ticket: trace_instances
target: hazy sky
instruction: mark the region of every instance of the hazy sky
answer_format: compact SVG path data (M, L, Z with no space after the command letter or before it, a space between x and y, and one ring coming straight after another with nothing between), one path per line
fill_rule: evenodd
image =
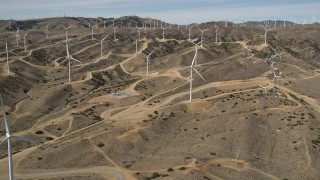
M156 18L166 20L170 22L195 22L215 20L231 20L235 21L248 20L281 19L302 21L304 19L309 22L312 21L314 13L316 14L316 20L320 21L320 0L266 0L262 1L258 0L155 0L157 1L149 0L0 0L0 19L7 19L11 18L18 19L22 19L48 17L60 16L66 14L70 16L97 17L117 17L125 15L135 15Z

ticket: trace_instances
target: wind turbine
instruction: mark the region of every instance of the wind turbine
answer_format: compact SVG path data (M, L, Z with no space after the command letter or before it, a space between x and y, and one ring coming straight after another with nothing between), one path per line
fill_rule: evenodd
M116 38L116 29L119 27L117 26L113 28L114 37L114 41L115 41L119 40Z
M17 28L16 35L15 34L16 37L16 41L18 47L19 45L19 41L21 36L20 35L20 31L19 33L20 28Z
M11 30L11 20L9 20L8 25L9 30Z
M216 31L215 32L216 36L215 39L217 45L218 43L218 26L216 26Z
M162 39L166 39L164 38L165 30L166 29L168 28L162 28L163 32L162 33Z
M191 29L195 26L193 26L189 28L189 38L188 40L190 43L191 39ZM186 25L186 27L187 27L187 26Z
M276 74L274 70L272 71L274 76L274 77L272 81L274 81L275 85L274 87L276 92L276 86L277 80L279 77L280 79L282 74L280 70L279 69L280 73L279 71L279 76L277 75Z
M10 74L10 69L9 62L9 58L8 60L9 55L8 44L6 40L6 48L5 46L6 50L5 51L6 55L7 59L6 57L7 63L7 72L9 76ZM11 51L10 53L12 53Z
M141 41L140 36L140 30L144 28L142 27L138 27L136 23L136 27L138 32L138 40Z
M279 53L276 53L276 49L278 48L274 49L272 47L273 52L274 50L274 55L271 56L271 59L277 58L278 56L279 60L280 62L281 60L281 55L283 54L282 51L279 55Z
M109 35L106 36L100 41L101 45L101 58L102 60L103 52L103 42L108 36Z
M7 141L8 147L8 152L9 170L9 180L14 180L14 173L12 155L12 151L11 140L14 139L26 142L37 144L41 144L41 143L34 141L24 137L18 136L13 136L10 132L10 131L6 115L4 108L3 102L1 94L0 93L0 98L2 109L2 111L4 119L4 125L6 132L6 137L5 139L1 141L0 146L6 141Z
M136 52L136 56L138 53L138 40L136 38L135 42Z
M259 86L264 89L264 96L266 99L267 93L267 88L271 85L269 84L265 85L267 86ZM267 107L267 103L265 98L264 103L264 107Z
M203 35L205 31L210 30L208 29L203 30L201 29L197 26L198 28L201 32L201 46L199 47L203 48Z
M196 52L193 59L192 63L190 67L190 78L189 76L190 80L190 96L189 101L192 102L192 87L193 75L193 71L195 71L203 80L204 82L205 80L201 74L194 68L194 64L196 64L197 58L197 44L196 46Z
M147 56L147 63L146 61L147 65L147 77L149 77L149 59L152 54L153 54L154 50Z
M92 26L91 28L92 32L91 34L92 36L92 40L94 40L93 34L94 35L93 29L97 27L96 26Z
M66 48L67 54L66 59L59 63L61 64L65 62L66 61L68 61L68 66L69 74L68 72L69 76L69 85L71 82L71 60L73 60L77 62L81 63L79 60L75 59L69 54L68 45L68 35L67 30L71 28L70 27L66 28L67 27L63 27L66 29Z
M27 52L26 43L26 36L29 32L29 31L25 33L23 37L24 41L24 48L25 52Z
M264 39L265 37L265 45L267 45L267 32L272 30L274 29L266 29L265 27L261 27L265 30Z
M48 29L48 24L45 29L46 30L42 30L46 33L46 39L50 38L49 37L48 34L50 34L50 31Z

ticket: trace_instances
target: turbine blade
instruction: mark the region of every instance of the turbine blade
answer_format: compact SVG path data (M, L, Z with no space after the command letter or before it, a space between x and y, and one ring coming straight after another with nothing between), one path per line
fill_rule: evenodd
M10 51L8 52L17 56L19 56L19 55L14 53Z
M67 60L68 60L67 57L66 59L59 63L59 65L63 63Z
M205 81L204 77L194 68L193 69L203 80L204 81Z
M151 56L154 51L154 49L148 56L148 58Z
M3 139L0 143L0 148L2 145L2 144L9 138L7 138Z
M10 134L9 126L8 125L6 115L4 108L2 96L0 93L0 99L1 103L2 111L4 118L4 125L7 133Z
M10 136L18 140L28 142L34 144L41 145L44 144L38 141L36 141L20 136Z
M82 62L72 57L71 58L71 59L80 63Z
M108 36L108 35L104 37L101 41L104 41Z
M178 69L178 71L186 69L189 69L191 67L189 66L187 67L186 67Z
M197 57L197 45L196 47L196 51L193 59L192 62L191 66L193 66L195 61Z

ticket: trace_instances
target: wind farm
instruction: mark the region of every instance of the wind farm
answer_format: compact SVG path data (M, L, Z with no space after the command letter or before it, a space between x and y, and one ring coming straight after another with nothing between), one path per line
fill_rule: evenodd
M313 14L311 18L313 23L295 22L288 19L276 20L234 22L223 19L194 23L179 23L154 18L129 15L118 17L56 17L21 20L8 19L0 20L0 98L1 102L0 149L0 180L5 179L100 179L122 180L149 179L282 179L316 179L320 177L320 28Z

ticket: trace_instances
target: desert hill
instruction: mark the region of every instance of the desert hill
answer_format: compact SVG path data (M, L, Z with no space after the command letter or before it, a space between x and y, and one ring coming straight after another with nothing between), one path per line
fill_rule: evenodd
M225 26L224 22L208 22L197 25L180 26L168 24L155 19L127 16L119 18L87 18L73 17L38 19L22 21L10 21L10 28L7 20L0 20L0 89L11 132L16 135L27 137L45 143L41 147L18 141L12 142L15 175L17 179L190 179L317 179L320 175L320 100L319 86L320 76L319 62L320 54L320 24L304 25L296 25L291 22L286 22L286 26L275 27L270 24L265 45L263 22L247 22L246 26L239 24ZM0 179L8 179L8 162L7 145L1 145L0 154ZM70 66L71 83L69 83L69 63L65 60L67 55L66 44L71 57L79 61L71 61ZM190 66L194 60L192 84L192 101L190 101ZM0 131L1 141L5 136L5 128L1 125ZM9 74L7 64L6 41L8 46ZM26 32L26 48L25 52L23 36ZM68 27L68 40L66 43L66 30L62 27ZM204 33L202 42L200 30L208 29ZM45 31L46 26L50 32L47 39ZM189 40L189 28L192 26L191 35ZM149 55L148 74L146 68ZM216 25L219 27L216 38ZM113 21L117 29L113 30ZM90 28L96 24L97 28Z

